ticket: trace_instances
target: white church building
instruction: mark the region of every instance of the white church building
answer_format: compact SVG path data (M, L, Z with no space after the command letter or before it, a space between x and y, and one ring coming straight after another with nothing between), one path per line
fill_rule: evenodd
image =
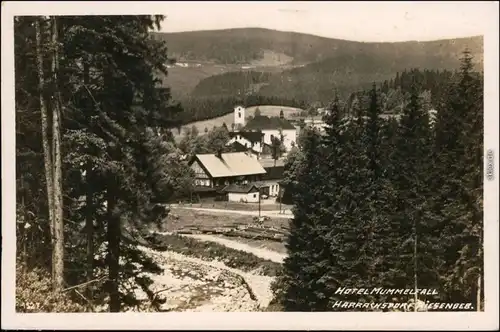
M284 118L263 116L256 116L247 121L246 120L245 108L241 106L236 106L234 109L234 129L241 134L232 135L232 141L237 141L242 144L255 149L261 149L257 152L262 152L262 148L265 144L271 146L273 137L283 138L283 144L286 148L286 152L289 152L296 143L297 139L297 129L291 122ZM262 138L260 145L256 140L257 136L261 136ZM259 135L254 134L250 135L249 133L260 133ZM249 139L251 135L253 139Z

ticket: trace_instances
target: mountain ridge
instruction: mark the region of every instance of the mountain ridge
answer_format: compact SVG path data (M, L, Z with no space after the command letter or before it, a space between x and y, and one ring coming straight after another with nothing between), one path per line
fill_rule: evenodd
M427 40L416 40L394 41L361 41L357 40L340 38L336 37L329 37L308 33L284 30L266 28L256 27L246 27L242 28L213 29L201 30L191 30L171 32L159 32L155 31L153 34L173 35L182 34L202 34L209 33L228 32L249 31L275 32L279 33L292 34L307 36L329 40L341 41L357 43L370 44L386 44L409 43L420 43L435 42L453 40L483 38L483 35L476 35L457 37L443 38Z
M260 57L260 50L270 50L283 53L293 57L295 62L308 63L324 59L334 54L340 48L344 48L348 51L372 51L380 48L393 50L397 47L406 49L425 48L430 51L441 47L456 51L456 45L467 45L474 50L482 49L483 36L475 36L425 41L372 42L323 37L310 34L261 28L234 28L232 29L208 30L181 32L153 32L155 37L166 41L170 52L183 60L204 60L209 59L222 64L247 64L252 60ZM234 57L230 58L232 52Z
M367 82L384 80L405 69L416 68L439 70L445 69L452 70L457 68L461 54L465 48L469 48L476 64L483 67L483 36L475 36L425 41L369 42L337 39L296 32L274 30L263 28L234 28L232 29L206 30L183 32L156 32L152 34L157 38L166 41L169 54L179 63L169 68L169 74L164 80L164 85L171 86L174 97L182 98L200 90L197 86L206 79L223 74L252 71L273 73L271 78L264 82L251 82L262 86L262 92L268 95L291 96L287 91L301 95L326 95L321 90L329 89L333 86L359 86ZM215 87L202 94L212 94L228 90ZM235 91L250 84L240 81L233 86ZM231 82L221 82L227 78L234 80L234 76L225 76L218 80L226 87Z

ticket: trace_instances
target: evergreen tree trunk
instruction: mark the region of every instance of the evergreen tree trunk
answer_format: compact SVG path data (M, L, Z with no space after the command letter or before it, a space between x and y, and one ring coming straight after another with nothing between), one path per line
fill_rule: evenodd
M94 213L95 213L93 205L93 192L94 192L91 181L92 179L91 172L92 174L92 165L89 160L86 165L86 173L85 177L86 183L86 219L85 223L87 246L87 274L86 272L87 281L91 281L93 278L94 252L94 234L93 225ZM89 73L89 67L88 63L84 62L84 82L85 86L88 86L90 80ZM91 300L92 296L92 292L90 286L87 290L87 295Z
M476 299L477 305L476 303L477 311L481 311L481 287L482 289L481 282L481 273L478 277L477 284L477 292Z
M418 295L418 285L417 266L417 235L416 228L415 226L414 243L414 286L415 290L414 301L414 309L415 313L417 311Z
M53 281L55 290L62 290L64 286L64 231L63 210L62 187L62 170L61 147L61 106L60 93L58 83L58 75L59 67L58 58L59 54L58 49L58 30L56 16L51 16L52 30L52 45L54 48L52 62L53 77L55 90L53 101L53 124L52 128L53 148L53 165L54 169L53 173L54 189L54 234L53 257L54 279Z
M90 180L91 178L92 167L90 162L87 162L86 169L86 217L85 224L87 244L87 281L91 281L93 278L94 247L93 220L93 216L95 212L93 206L93 190L92 185ZM89 287L87 293L90 299L92 297L91 288Z
M42 44L42 33L39 19L35 20L36 40L36 53L38 77L39 78L38 82L41 116L42 142L44 159L44 163L46 182L46 186L48 203L49 221L51 240L52 244L54 241L54 183L52 157L52 149L49 138L50 125L49 124L49 113L44 95L45 81L45 77L43 65ZM54 274L54 265L52 268Z
M114 174L111 174L107 190L107 217L108 227L107 231L108 251L109 286L109 295L110 299L109 308L109 312L120 312L119 280L119 266L120 244L120 228L119 217L115 215L116 201L116 179Z
M22 258L25 266L27 266L28 262L27 257L27 251L26 249L27 245L26 230L24 226L26 224L28 215L27 213L25 201L24 177L22 173L21 172L20 178L21 196L21 207L22 211L23 223L21 230L22 246Z

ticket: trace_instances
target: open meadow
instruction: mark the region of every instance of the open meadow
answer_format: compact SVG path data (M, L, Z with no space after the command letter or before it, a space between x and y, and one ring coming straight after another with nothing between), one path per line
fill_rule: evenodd
M207 208L228 210L243 211L258 211L259 207L259 203L246 203L223 201L207 200L203 200L198 203L184 203L185 207L200 208ZM291 209L291 205L280 204L275 202L275 200L271 198L272 199L262 199L260 207L261 211L275 211L284 210L288 211Z
M253 217L255 216L235 213L233 214L226 214L214 213L210 211L203 211L173 207L167 219L162 227L164 231L172 232L194 227L212 228L233 226L237 225L250 226L257 225ZM273 228L288 229L289 219L276 217L263 222L262 226Z
M276 238L277 235L283 235L288 233L289 219L281 218L272 218L264 220L262 223L258 224L254 216L234 214L219 214L208 211L202 211L180 208L172 208L171 212L168 217L161 226L161 231L176 234L198 238L209 242L226 244L229 243L238 243L248 247L248 251L252 251L251 247L257 250L266 250L284 255L286 254L285 237Z
M200 134L204 134L205 127L210 130L214 127L221 127L224 123L230 128L232 122L233 124L234 116L232 110L228 110L229 113L223 116L218 117L206 120L194 122L181 126L181 130L174 129L172 130L175 140L178 141L183 137L185 129L194 126L197 128ZM246 108L246 116L255 116L255 111L258 107L262 116L279 116L282 109L283 110L285 118L292 118L294 117L303 110L298 108L283 106L262 105L258 106L254 106Z

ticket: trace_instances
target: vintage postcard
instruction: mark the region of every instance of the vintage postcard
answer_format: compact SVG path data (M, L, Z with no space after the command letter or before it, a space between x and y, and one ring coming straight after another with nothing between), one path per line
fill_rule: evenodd
M498 2L260 2L244 1L210 2L49 2L5 1L2 10L2 328L11 329L397 329L498 329Z

